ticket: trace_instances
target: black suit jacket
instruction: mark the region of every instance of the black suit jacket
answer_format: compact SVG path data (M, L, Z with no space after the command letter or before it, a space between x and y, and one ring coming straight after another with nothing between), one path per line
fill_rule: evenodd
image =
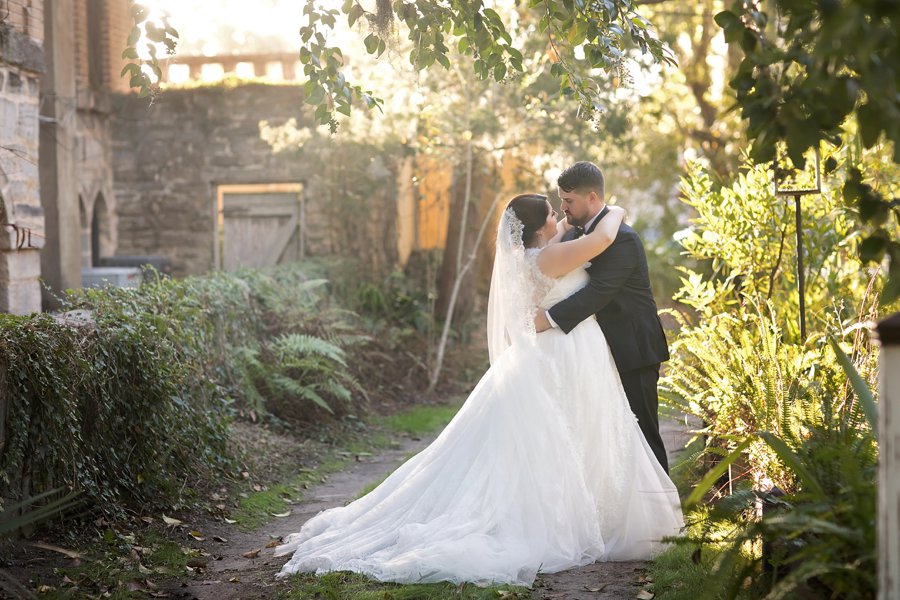
M631 227L622 223L612 245L592 260L587 270L590 277L589 283L582 289L553 306L548 313L564 333L568 333L593 313L603 331L618 369L622 372L660 363L669 359L668 346L652 293L645 251L641 240ZM609 210L604 208L590 229L591 231ZM565 234L564 241L574 238L574 229Z

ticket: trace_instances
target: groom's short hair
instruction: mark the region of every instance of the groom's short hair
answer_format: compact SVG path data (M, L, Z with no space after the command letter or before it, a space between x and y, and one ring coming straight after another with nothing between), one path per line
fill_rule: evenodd
M587 190L596 192L601 199L605 198L605 186L604 177L599 167L593 163L588 161L580 161L570 166L561 173L557 180L557 184L559 188L567 192Z

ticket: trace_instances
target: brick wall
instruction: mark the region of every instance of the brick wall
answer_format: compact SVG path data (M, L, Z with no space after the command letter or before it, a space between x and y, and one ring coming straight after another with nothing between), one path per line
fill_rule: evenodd
M0 0L0 23L6 24L14 30L24 34L40 44L43 42L44 33L43 14L43 0Z
M121 77L120 73L126 62L121 56L133 23L130 12L130 5L129 0L107 0L104 4L105 11L101 33L101 45L100 52L106 59L101 76L104 88L112 91L125 93L129 91L128 80Z
M88 0L74 0L72 6L71 23L74 30L75 50L75 72L76 92L79 99L79 105L87 104L86 96L90 91L90 66L89 61L90 57L87 8Z

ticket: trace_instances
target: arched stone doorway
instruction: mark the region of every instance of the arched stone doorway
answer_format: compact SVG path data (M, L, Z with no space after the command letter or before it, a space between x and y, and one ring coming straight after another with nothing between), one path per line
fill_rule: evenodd
M101 258L111 254L112 242L111 220L108 207L102 192L97 195L94 201L90 229L90 248L91 266L99 266Z
M91 247L91 224L88 215L88 211L83 196L79 195L78 197L80 229L81 263L82 268L88 268L93 266L93 261Z

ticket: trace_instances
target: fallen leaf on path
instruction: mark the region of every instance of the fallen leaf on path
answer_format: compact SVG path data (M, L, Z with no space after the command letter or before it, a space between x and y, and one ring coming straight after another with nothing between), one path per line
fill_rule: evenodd
M223 518L224 522L228 524L234 524L238 521L231 519L227 518Z
M164 514L163 514L162 518L165 523L171 526L175 526L182 525L182 521L169 517Z
M214 535L213 538L213 540L221 543L227 543L227 539L222 537L218 535Z
M286 512L280 513L270 513L273 517L280 518L284 518L290 516L292 513L291 509Z
M38 548L59 553L73 559L78 559L82 557L81 553L50 544L39 542L30 542L29 545Z
M603 584L597 587L590 587L586 585L584 586L586 590L587 591L595 593L602 591L609 584Z
M282 540L281 536L277 538L272 540L264 547L269 548L273 548L281 544L283 540Z
M197 531L190 531L189 534L193 538L198 541L205 541L206 538L202 536L201 532Z
M139 563L138 566L138 571L143 574L150 574L154 572L152 570L147 568L143 565Z
M47 593L51 592L56 591L56 588L52 586L46 585L41 585L36 589L40 593Z
M242 554L242 556L249 559L253 559L257 557L262 549L255 549Z
M639 600L652 600L655 596L655 594L651 592L645 591L647 590L641 590L635 597Z
M232 583L240 583L240 578L235 576L235 577L230 578L228 581Z
M207 562L204 560L194 558L196 559L191 559L186 562L187 566L197 569L203 569L207 568Z

